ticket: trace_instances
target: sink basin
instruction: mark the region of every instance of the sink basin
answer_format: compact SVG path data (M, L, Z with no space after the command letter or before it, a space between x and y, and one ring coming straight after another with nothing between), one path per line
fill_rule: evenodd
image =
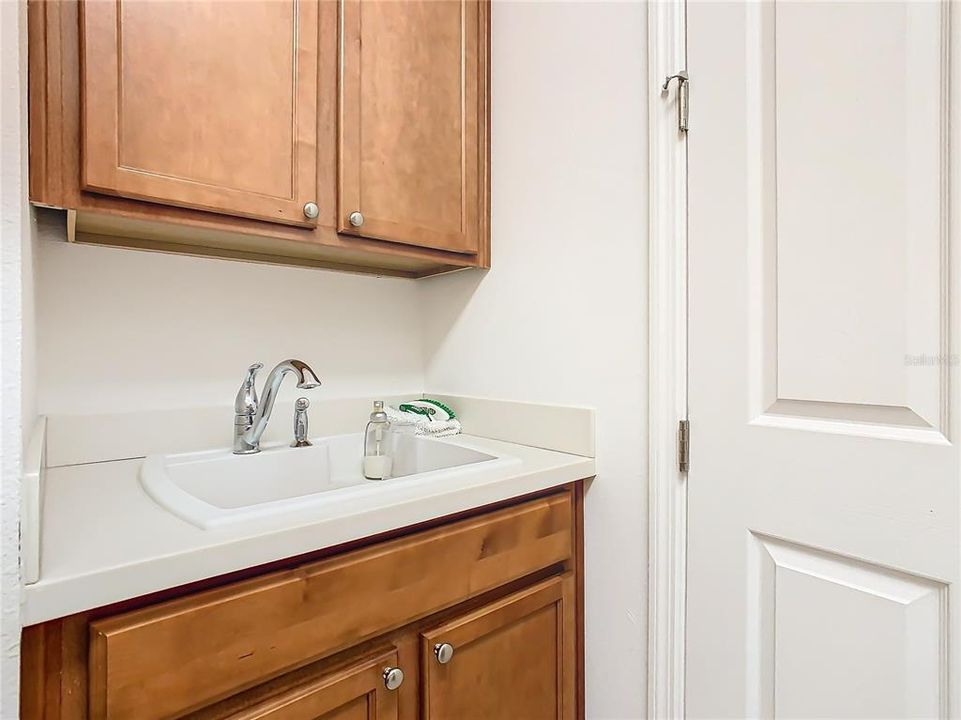
M269 447L254 455L235 455L228 449L172 455L146 457L139 476L144 489L156 502L172 513L203 529L208 529L290 513L380 491L397 484L432 479L442 481L476 468L515 462L514 458L500 457L440 440L406 434L395 434L393 452L393 478L381 481L369 481L362 475L363 434L353 434L313 439L312 447L292 448L285 445Z

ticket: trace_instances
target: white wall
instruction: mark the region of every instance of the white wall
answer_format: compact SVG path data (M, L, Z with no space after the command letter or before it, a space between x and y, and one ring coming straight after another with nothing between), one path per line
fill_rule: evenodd
M646 374L647 218L646 7L641 3L497 3L492 10L492 187L493 270L486 274L457 274L423 281L428 389L437 391L593 406L597 408L597 477L586 500L586 556L587 716L592 719L637 718L645 715L646 591Z
M45 413L87 413L230 403L247 363L297 356L314 365L330 397L405 392L425 386L433 391L596 406L598 477L587 498L587 717L610 720L643 717L645 708L646 586L646 176L646 8L643 3L529 2L494 2L492 43L493 271L467 272L418 282L64 244L60 218L42 217L38 264L38 408Z
M26 199L27 139L26 116L26 4L3 1L0 5L0 401L0 595L0 718L17 717L19 700L20 581L19 564L19 535L20 479L24 446L35 418L34 349L34 273L33 252L35 243L31 213Z
M65 243L62 216L42 214L38 297L39 409L43 414L76 414L231 404L249 363L264 362L264 373L286 356L302 359L313 367L325 385L312 396L330 398L418 391L423 387L423 349L416 282L406 280L171 255ZM294 384L287 381L280 397L296 397Z

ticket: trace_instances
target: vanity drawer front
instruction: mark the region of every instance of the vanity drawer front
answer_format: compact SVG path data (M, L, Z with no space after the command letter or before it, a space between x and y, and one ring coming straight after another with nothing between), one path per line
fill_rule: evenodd
M92 718L166 718L207 705L294 667L310 662L572 557L573 540L573 496L567 491L284 571L93 622L90 627L90 709Z

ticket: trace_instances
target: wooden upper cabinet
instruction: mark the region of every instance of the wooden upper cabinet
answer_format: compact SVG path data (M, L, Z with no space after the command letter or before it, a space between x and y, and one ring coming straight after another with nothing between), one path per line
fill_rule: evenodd
M85 190L245 217L306 226L316 224L305 216L304 205L317 200L318 80L318 5L313 1L253 0L225 3L221 0L160 1L84 0L81 10L82 185Z
M30 140L30 198L33 203L71 211L70 236L81 242L418 277L465 267L490 267L489 198L489 0L28 0ZM318 205L316 219L306 217L305 204Z
M364 661L338 672L323 676L286 691L261 703L229 715L225 720L398 720L398 701L396 687L393 691L387 688L384 673L387 668L397 668L398 658L397 652L390 652Z
M424 719L429 720L487 720L491 718L522 718L526 720L573 720L576 714L574 612L575 589L572 574L551 579L491 604L423 634L421 642L424 690Z
M462 253L478 253L485 226L481 217L486 214L487 155L486 130L487 5L476 0L412 0L405 2L343 0L342 13L339 154L339 230L345 233Z

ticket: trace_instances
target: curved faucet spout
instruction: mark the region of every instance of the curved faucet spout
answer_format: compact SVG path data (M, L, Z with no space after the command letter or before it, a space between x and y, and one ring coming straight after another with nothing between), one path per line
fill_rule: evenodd
M257 404L255 412L250 416L245 417L250 420L239 425L239 429L243 430L235 435L234 452L240 454L254 453L259 451L259 443L268 423L276 398L285 376L289 373L295 374L298 389L312 389L320 386L321 382L311 368L304 362L294 359L287 359L277 364L268 375L262 397Z
M299 360L293 359L288 359L278 364L271 372L267 380L267 385L270 386L271 382L275 375L279 378L276 381L278 388L282 380L283 375L289 372L295 373L297 378L297 387L303 389L312 389L318 387L322 384L312 369L305 363Z

